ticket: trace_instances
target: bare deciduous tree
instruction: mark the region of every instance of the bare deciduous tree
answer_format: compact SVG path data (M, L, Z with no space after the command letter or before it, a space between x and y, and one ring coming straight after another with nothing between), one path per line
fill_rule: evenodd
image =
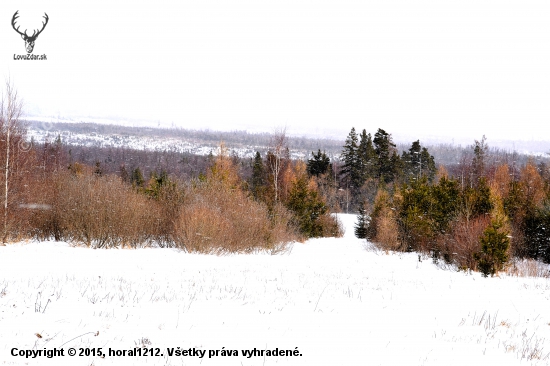
M286 157L287 159L289 154L288 147L288 143L286 133L286 127L282 128L277 128L272 135L268 152L267 161L269 172L273 181L274 197L274 201L278 203L279 197L279 185L280 175L283 169L284 161Z
M22 112L22 102L11 81L8 78L5 83L5 89L2 94L0 102L0 129L1 151L5 153L4 161L4 195L3 230L2 245L7 241L8 233L8 211L9 207L8 203L10 186L10 179L13 174L15 158L18 154L17 148L25 148L24 141L25 129L20 120Z

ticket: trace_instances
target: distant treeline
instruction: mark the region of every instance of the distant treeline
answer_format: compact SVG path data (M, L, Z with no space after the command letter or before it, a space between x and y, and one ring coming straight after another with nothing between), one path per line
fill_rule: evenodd
M178 138L182 140L216 148L222 140L230 148L252 147L262 153L266 153L272 138L272 133L252 133L245 131L232 131L228 132L179 128L136 127L83 122L79 123L67 123L27 121L29 129L50 133L52 142L59 136L64 140L63 132L83 134L95 134L109 136L113 135L161 138ZM303 151L307 155L320 149L330 157L339 157L342 152L343 140L327 138L323 139L313 139L306 136L300 137L287 136L288 148ZM428 148L437 163L445 166L458 165L465 154L471 154L471 147L458 145L443 142L435 144L422 143L424 147ZM489 159L498 159L505 156L507 160L521 166L525 164L529 158L537 161L549 161L549 156L531 156L509 149L490 146L487 153ZM87 151L85 155L88 160L105 160L111 152L101 149L94 151ZM403 143L395 142L397 152L409 150L410 143ZM529 143L523 143L523 148L529 148ZM550 155L550 146L546 143L546 149ZM538 151L542 148L538 146Z
M114 135L144 137L163 138L178 138L182 140L209 146L217 147L221 141L233 148L256 146L263 152L267 151L273 134L271 133L253 133L238 130L226 132L222 131L214 131L206 129L164 128L141 127L137 127L114 125L108 125L93 123L64 123L28 121L29 128L50 133L54 138L63 132L77 133L82 134ZM333 139L315 139L304 137L295 137L287 136L288 144L290 148L308 151L316 150L320 145L328 152L339 153L341 146L341 142Z

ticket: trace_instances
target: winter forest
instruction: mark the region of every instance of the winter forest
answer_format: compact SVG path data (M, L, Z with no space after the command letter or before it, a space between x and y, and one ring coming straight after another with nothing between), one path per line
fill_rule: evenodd
M121 147L81 146L65 143L61 134L40 143L29 138L21 99L12 83L7 81L0 106L0 152L2 207L0 260L0 364L134 365L139 364L275 365L368 364L459 365L481 363L545 365L549 360L550 319L546 313L550 272L550 159L491 148L485 135L466 148L445 149L445 145L425 146L417 139L399 149L390 132L380 128L351 130L335 155L317 144L305 159L290 155L292 140L283 127L272 133L251 157L237 155L221 140L217 149L203 155L168 150L140 150ZM80 357L25 358L25 353L71 346L89 350ZM137 352L149 352L159 357L135 357ZM309 149L315 141L301 140Z
M499 150L490 150L485 136L463 151L456 161L442 165L418 139L405 151L398 151L390 133L379 127L373 135L364 129L359 133L352 127L337 159L330 159L321 145L305 160L290 158L287 133L283 128L271 135L266 153L256 152L253 160L230 155L222 140L216 154L188 156L168 151L160 152L104 151L100 148L74 153L79 148L64 145L60 135L53 141L37 144L27 140L20 99L12 84L8 83L1 107L4 163L3 243L26 238L78 242L94 248L159 246L205 253L250 252L260 248L277 252L285 248L286 243L318 237L342 236L342 228L331 213L358 213L354 234L361 239L367 239L384 250L422 253L463 270L481 271L485 275L493 275L502 270L511 258L526 258L550 263L550 236L545 232L550 225L550 170L548 159L522 156Z

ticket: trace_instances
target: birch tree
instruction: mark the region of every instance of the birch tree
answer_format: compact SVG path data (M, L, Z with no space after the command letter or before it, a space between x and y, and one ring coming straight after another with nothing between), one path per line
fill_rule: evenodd
M3 177L4 198L3 207L3 231L2 244L6 243L9 231L8 220L11 178L17 170L17 165L16 158L22 149L27 151L28 147L24 139L25 131L24 127L20 120L22 112L22 102L18 96L18 94L10 80L8 78L5 83L5 89L2 94L0 102L0 150L3 154L2 164L4 172Z
M279 187L280 176L286 162L289 158L289 153L286 132L286 127L281 129L277 129L272 136L267 156L267 163L270 175L271 175L274 192L274 201L279 202L279 193L280 189Z

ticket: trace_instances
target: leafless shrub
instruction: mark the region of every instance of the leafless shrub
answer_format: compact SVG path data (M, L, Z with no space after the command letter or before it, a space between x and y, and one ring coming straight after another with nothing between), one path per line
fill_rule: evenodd
M376 235L373 241L379 248L388 251L396 251L401 250L402 246L399 240L399 234L397 222L396 222L393 211L390 208L384 207L380 213L375 223L376 227Z
M466 269L477 270L477 263L473 255L480 250L480 238L489 224L491 219L487 214L473 219L460 218L455 223L450 233L446 235L442 235L438 240L438 247L441 248L442 253L447 262L454 263L461 269Z
M32 218L33 225L36 229L36 236L41 239L52 238L83 243L96 248L121 246L136 247L146 245L154 238L158 208L153 202L124 185L118 177L112 176L98 177L91 175L73 175L66 172L53 178L52 183L55 185L51 196L42 197L42 202L49 205L52 209L35 212Z
M344 231L342 224L338 219L338 218L334 216L329 214L325 214L320 216L318 220L319 224L322 228L322 237L343 237Z
M229 189L221 183L215 182L193 186L175 224L173 236L176 246L186 250L207 253L250 252L258 249L281 250L280 244L295 239L288 227L288 214L279 208L270 221L267 208L264 204L254 201L238 189Z

